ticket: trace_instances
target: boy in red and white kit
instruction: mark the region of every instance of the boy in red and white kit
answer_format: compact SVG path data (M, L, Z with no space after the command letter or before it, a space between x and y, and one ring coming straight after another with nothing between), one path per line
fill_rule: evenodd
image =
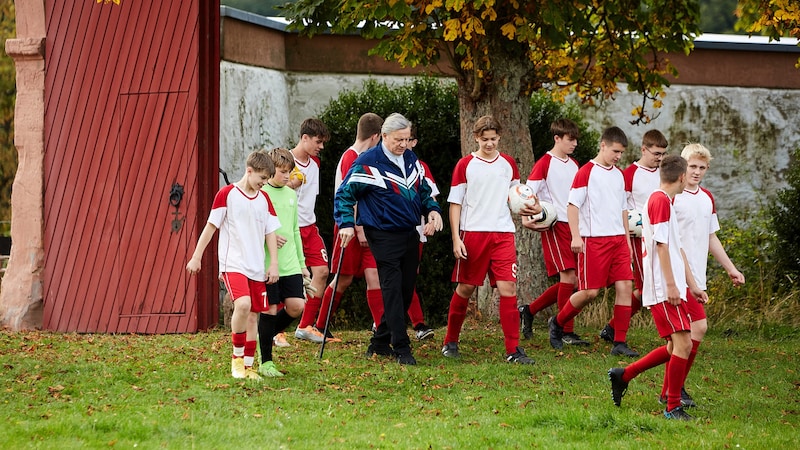
M658 130L649 130L643 135L640 158L623 171L628 205L628 209L640 212L645 208L650 194L659 187L660 181L659 174L659 165L666 152L668 142L664 135ZM641 308L642 270L642 238L631 234L630 238L633 251L633 264L634 288L631 300L631 317ZM614 324L617 318L613 316L610 321L599 334L602 339L612 343L618 338L622 342L626 341L626 336L616 336Z
M506 360L511 363L534 364L534 360L526 355L523 349L519 347L519 313L517 309L515 227L507 202L509 189L519 183L519 172L514 158L498 151L501 129L499 122L490 116L483 116L477 120L473 127L473 135L478 145L478 150L459 160L454 170L448 201L450 205L449 213L454 253L456 260L452 280L458 283L450 302L447 329L442 352L445 357L456 358L460 357L458 344L469 301L477 286L482 285L488 272L491 285L497 287L500 296L499 305L500 321L504 336ZM528 206L521 211L520 215L534 215L542 211L537 199L535 205Z
M550 129L554 142L553 148L539 159L533 167L526 184L532 188L539 200L549 202L554 205L557 211L558 219L552 227L538 225L529 217L523 216L522 223L525 227L540 232L541 236L543 253L548 276L559 275L559 282L553 285L528 305L520 305L523 337L530 340L532 333L532 324L534 315L557 302L559 310L567 302L577 286L577 257L570 247L571 237L567 216L567 208L570 189L579 167L577 161L570 156L577 146L580 133L577 125L571 120L563 118L552 122ZM574 333L574 321L570 320L564 327L563 342L570 345L590 345Z
M709 166L712 157L708 149L700 144L693 143L685 146L681 155L687 162L687 177L685 189L675 197L674 207L681 230L681 240L693 275L700 289L705 291L707 279L706 272L709 251L726 271L734 285L738 286L745 283L745 278L729 258L716 233L720 228L715 207L714 198L710 191L700 186ZM707 331L707 321L703 304L690 295L687 304L691 321L691 333L692 347L688 362L687 374L697 354L697 350ZM681 391L681 404L685 407L697 406L695 402L682 386ZM666 378L661 397L662 401L669 387Z
M311 282L308 287L307 302L302 316L295 332L295 338L310 340L314 342L322 342L322 334L312 326L322 301L320 296L328 280L329 272L327 251L316 224L315 205L319 193L320 171L319 154L330 137L329 131L323 122L315 118L309 118L302 123L300 129L300 141L291 151L297 165L287 186L297 191L298 211L298 220L305 259L311 273Z
M694 294L701 303L707 301L707 297L695 282L681 243L678 217L673 206L674 197L683 190L686 178L686 161L677 156L666 156L661 166L660 188L652 193L643 213L643 235L645 247L643 253L643 274L644 282L642 294L643 305L649 308L660 336L667 340L667 344L654 350L625 368L613 368L608 371L613 402L619 407L630 381L645 370L669 362L666 371L670 387L668 394L667 407L663 414L669 419L688 420L693 419L681 407L680 390L689 368L688 360L692 345L690 337L690 314L687 302L688 293Z
M375 323L380 323L380 317L383 312L383 302L376 262L370 249L362 226L356 224L355 229L356 241L347 247L343 253L339 251L341 247L338 227L334 226L334 239L333 248L337 250L333 255L331 266L334 270L338 267L340 255L343 255L341 269L338 274L334 273L338 278L338 284L333 280L325 289L321 306L318 313L315 328L322 331L328 318L329 305L332 300L331 315L335 312L346 290L352 283L354 278L364 276L366 283L366 298ZM340 157L335 174L335 193L338 189L354 162L361 153L377 145L381 138L381 128L384 122L381 117L373 113L365 113L360 118L357 125L356 140ZM330 335L328 342L339 341ZM336 292L333 291L336 283Z
M622 171L616 166L627 145L627 137L619 127L610 127L602 133L598 155L578 171L571 187L567 214L572 238L571 247L578 256L578 290L557 314L549 320L549 337L551 346L556 349L563 348L563 326L576 316L592 300L598 295L600 289L614 284L616 294L614 312L617 320L618 331L625 336L630 319L631 290L631 247L628 238L627 202ZM611 352L612 355L638 356L629 348L626 342L616 342Z
M186 267L190 275L201 271L201 257L217 229L219 229L218 254L220 275L233 301L234 308L231 321L233 352L230 372L234 378L262 379L253 368L257 342L257 329L258 313L269 309L266 292L266 285L278 281L277 246L275 231L281 226L267 194L260 189L275 173L274 164L267 152L252 152L247 158L245 175L238 182L224 187L216 194L208 220L199 238L195 249ZM271 262L265 273L265 242Z

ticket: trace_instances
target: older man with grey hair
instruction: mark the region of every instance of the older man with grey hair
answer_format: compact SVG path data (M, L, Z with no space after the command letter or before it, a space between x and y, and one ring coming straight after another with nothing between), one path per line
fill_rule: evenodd
M430 186L424 181L424 170L413 152L407 147L411 137L411 122L401 114L393 113L385 119L381 132L381 141L374 147L361 154L354 163L336 193L334 201L334 217L339 230L339 240L343 249L353 239L355 224L363 226L366 237L376 262L384 303L384 314L371 340L367 355L395 356L400 364L411 365L417 364L411 352L410 341L406 329L405 316L413 294L419 260L419 236L416 230L421 216L427 218L425 233L429 235L442 229L442 220L438 203L432 198ZM355 204L358 203L358 218L355 217Z

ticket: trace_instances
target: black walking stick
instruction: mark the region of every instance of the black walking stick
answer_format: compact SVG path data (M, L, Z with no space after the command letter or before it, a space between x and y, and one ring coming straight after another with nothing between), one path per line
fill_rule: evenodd
M345 247L341 247L333 288L333 294L331 300L329 304L324 328L323 333L323 338L319 354L319 359L322 359L324 353L325 345L327 341L328 331L329 325L333 304L335 300L339 281L339 277L342 265L344 255Z

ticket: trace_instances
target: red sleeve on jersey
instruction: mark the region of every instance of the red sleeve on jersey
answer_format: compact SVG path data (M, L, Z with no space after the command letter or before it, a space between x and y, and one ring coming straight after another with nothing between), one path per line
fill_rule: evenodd
M529 176L528 175L528 180L533 181L544 180L546 179L552 157L548 152L535 163Z
M500 154L509 164L512 168L512 181L514 180L519 181L520 179L519 171L518 167L514 158L504 153L500 153Z
M436 183L432 173L428 165L423 161L418 159L419 162L423 168L425 172L425 178L429 179L434 185Z
M715 200L711 192L701 186L701 190L707 194L711 201L712 205L712 214L716 214L716 209Z
M590 162L581 167L576 174L572 184L572 189L583 188L588 187L589 176L594 165L594 164Z
M353 163L357 158L359 156L357 152L349 148L342 156L341 163L340 168L341 166L341 178L344 179L352 166Z
M668 222L670 218L670 206L671 202L668 196L663 191L655 191L648 200L647 207L648 214L651 224L655 225L661 223Z
M259 192L266 198L269 210L270 215L275 216L277 216L276 212L270 198L266 191L260 190Z
M212 209L220 208L227 206L227 198L231 190L235 188L235 184L231 184L225 186L218 191L215 197L212 205Z
M457 186L463 184L467 182L466 177L466 169L468 165L472 158L471 154L460 159L457 163L453 171L451 186Z
M321 161L319 157L317 156L313 156L309 155L312 160L316 163L318 167L321 167Z
M623 173L625 188L625 192L632 192L632 187L634 175L638 167L636 164L632 164L624 170Z

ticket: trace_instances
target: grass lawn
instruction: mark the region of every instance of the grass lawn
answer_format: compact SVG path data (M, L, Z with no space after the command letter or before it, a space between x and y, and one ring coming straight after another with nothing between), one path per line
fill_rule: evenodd
M316 358L320 346L288 337L293 347L274 349L276 364L287 376L259 381L243 381L230 378L230 336L224 331L179 335L92 335L0 332L3 397L0 448L302 448L498 448L708 448L779 449L800 447L800 331L789 329L761 329L755 332L712 330L703 345L686 386L700 406L689 411L698 418L690 423L665 420L658 399L664 368L655 369L633 380L620 408L613 406L606 371L611 367L625 365L629 360L609 355L610 346L596 338L595 329L577 330L594 341L591 347L565 347L563 354L550 349L545 329L535 329L533 340L521 344L537 362L535 366L516 366L504 362L500 324L468 321L462 334L460 361L446 359L439 354L444 331L437 328L434 340L414 344L418 366L401 366L390 358L364 358L369 332L336 332L346 342L326 345L324 360ZM653 328L643 327L631 331L629 343L643 353L661 344Z

